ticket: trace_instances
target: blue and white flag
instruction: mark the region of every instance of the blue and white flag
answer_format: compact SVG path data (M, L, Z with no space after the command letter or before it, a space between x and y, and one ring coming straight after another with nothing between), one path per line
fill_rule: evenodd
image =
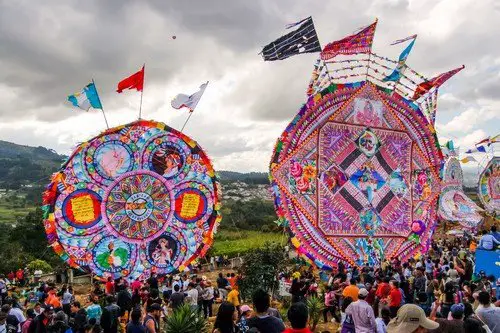
M405 69L405 63L408 56L415 42L417 35L414 35L407 38L400 40L397 41L390 45L392 45L397 44L408 40L413 39L411 43L403 50L399 57L399 59L395 69L394 69L392 73L384 78L383 81L395 81L393 82L399 81Z
M102 109L102 107L96 88L94 83L90 83L85 87L84 87L82 91L68 96L68 101L72 103L76 107L78 107L86 111L88 111L91 107L95 109Z

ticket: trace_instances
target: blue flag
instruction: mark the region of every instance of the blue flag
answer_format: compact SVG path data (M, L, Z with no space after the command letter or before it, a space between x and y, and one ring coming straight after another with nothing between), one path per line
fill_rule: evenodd
M103 109L94 83L89 83L82 91L69 96L68 97L68 101L72 103L76 107L78 107L86 111L90 110L90 107L97 109Z
M404 71L404 68L406 60L415 42L416 38L416 36L415 35L412 41L402 52L399 57L398 63L392 73L384 78L383 81L394 81L394 82L398 81L401 77Z

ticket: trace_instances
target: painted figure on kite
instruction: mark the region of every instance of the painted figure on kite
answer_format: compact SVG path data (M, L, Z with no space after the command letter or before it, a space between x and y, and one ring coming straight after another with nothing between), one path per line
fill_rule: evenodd
M147 278L152 272L167 273L185 270L199 256L203 256L210 247L220 219L220 187L210 161L204 152L191 138L161 123L150 121L140 120L129 124L110 129L78 146L59 171L55 174L43 197L44 225L50 245L70 266L92 272L101 277L140 279Z

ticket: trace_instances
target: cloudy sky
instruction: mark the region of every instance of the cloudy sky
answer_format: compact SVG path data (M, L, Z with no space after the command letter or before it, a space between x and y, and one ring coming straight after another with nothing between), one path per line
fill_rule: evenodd
M341 38L378 17L379 22L373 48L376 53L396 58L401 50L401 46L389 46L391 41L417 33L419 37L407 63L427 77L465 64L467 68L445 84L440 92L437 126L441 140L452 139L461 147L469 147L482 138L500 133L500 47L498 41L500 26L500 2L492 0L359 0L355 1L253 0L142 1L120 0L56 1L0 0L0 139L28 145L41 145L68 155L74 145L100 132L105 127L101 112L93 111L87 113L71 107L66 101L66 95L78 91L94 77L111 127L137 119L140 93L129 91L119 95L115 91L117 82L136 71L146 62L146 78L143 107L143 118L162 121L179 130L188 114L170 107L170 100L179 92L194 92L205 80L211 83L185 131L205 148L219 170L266 171L274 142L305 100L305 92L316 55L302 55L278 62L264 62L258 54L262 46L285 33L284 25L312 15L322 44ZM478 166L467 165L473 172Z

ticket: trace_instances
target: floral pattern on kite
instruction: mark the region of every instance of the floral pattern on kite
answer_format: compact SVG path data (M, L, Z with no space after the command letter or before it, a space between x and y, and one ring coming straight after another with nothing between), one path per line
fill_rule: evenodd
M478 191L479 197L486 210L493 212L496 214L500 214L500 157L494 157L488 164L480 176L479 181Z
M192 139L162 123L140 120L129 124L110 129L77 147L71 156L54 176L43 197L44 225L49 243L57 254L71 266L91 272L102 278L112 277L147 278L152 272L167 273L185 270L199 256L205 255L213 241L213 237L220 219L220 187L210 161L204 152Z
M276 145L270 165L270 171L276 211L282 224L288 227L291 242L300 254L324 269L330 269L342 261L352 265L377 264L386 258L397 257L402 260L407 259L420 252L425 252L436 223L437 203L440 187L440 167L442 163L442 156L432 123L422 114L416 105L396 93L390 94L370 82L359 82L347 84L333 84L310 98L283 133ZM309 166L316 162L316 176L302 192L291 185L291 178L301 177L304 160ZM309 188L315 188L316 194L311 196Z

